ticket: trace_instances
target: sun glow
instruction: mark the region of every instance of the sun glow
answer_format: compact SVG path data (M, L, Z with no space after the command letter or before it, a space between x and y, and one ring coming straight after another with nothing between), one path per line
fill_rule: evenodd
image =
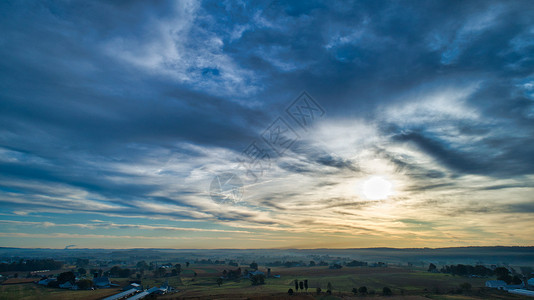
M373 176L366 180L363 186L363 193L367 199L372 200L378 200L385 199L392 194L392 183L387 180L379 176Z

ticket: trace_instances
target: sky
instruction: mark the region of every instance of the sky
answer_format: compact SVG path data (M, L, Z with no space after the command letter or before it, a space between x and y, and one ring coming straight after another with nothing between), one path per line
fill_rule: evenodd
M356 248L375 247L534 246L534 1L296 1L292 2L186 1L0 1L0 247L81 248Z

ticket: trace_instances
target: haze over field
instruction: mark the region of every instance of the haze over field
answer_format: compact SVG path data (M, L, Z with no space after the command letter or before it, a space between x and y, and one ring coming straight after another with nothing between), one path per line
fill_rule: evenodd
M149 3L111 2L0 2L0 245L5 247L58 248L320 248L495 246L534 246L534 1L427 1L338 3L303 1L291 5L274 2L186 1Z

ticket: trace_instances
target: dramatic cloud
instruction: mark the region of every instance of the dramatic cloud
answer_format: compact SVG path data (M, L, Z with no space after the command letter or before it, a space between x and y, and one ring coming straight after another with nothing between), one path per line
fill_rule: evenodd
M495 245L532 245L532 230L534 179L534 4L524 1L449 2L339 3L309 1L286 4L276 2L178 1L152 3L134 2L6 2L0 3L0 224L2 245L30 247L203 247L329 247ZM375 175L392 184L392 196L374 201L364 196L365 181ZM225 174L236 175L224 185L243 189L218 192L214 179ZM286 129L284 140L275 134Z

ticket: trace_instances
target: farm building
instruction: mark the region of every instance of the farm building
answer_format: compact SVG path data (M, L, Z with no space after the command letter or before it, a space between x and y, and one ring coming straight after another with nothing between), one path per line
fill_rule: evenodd
M132 289L116 294L103 299L104 300L113 300L122 299L129 296L136 294L140 290L133 288Z
M511 289L507 292L519 295L526 296L534 297L534 291L527 290L523 289Z
M265 273L261 271L257 270L256 271L250 272L250 271L242 277L247 278L249 278L253 276L260 275L265 275Z
M507 285L503 288L506 290L520 289L525 287L522 283L521 284L511 285Z
M136 283L131 283L122 289L125 291L132 289L142 290L142 286L140 284Z
M46 286L51 282L56 281L56 279L54 278L46 278L45 279L41 279L41 280L37 282L39 283L37 284Z
M94 278L93 283L94 281L94 286L98 288L106 288L111 286L111 283L109 278L107 277L96 277L98 278Z
M503 289L506 285L506 282L505 282L501 280L489 280L491 281L486 281L485 286L491 288Z
M73 284L69 281L66 282L62 284L59 284L59 288L68 289L72 289L77 290L77 286Z

